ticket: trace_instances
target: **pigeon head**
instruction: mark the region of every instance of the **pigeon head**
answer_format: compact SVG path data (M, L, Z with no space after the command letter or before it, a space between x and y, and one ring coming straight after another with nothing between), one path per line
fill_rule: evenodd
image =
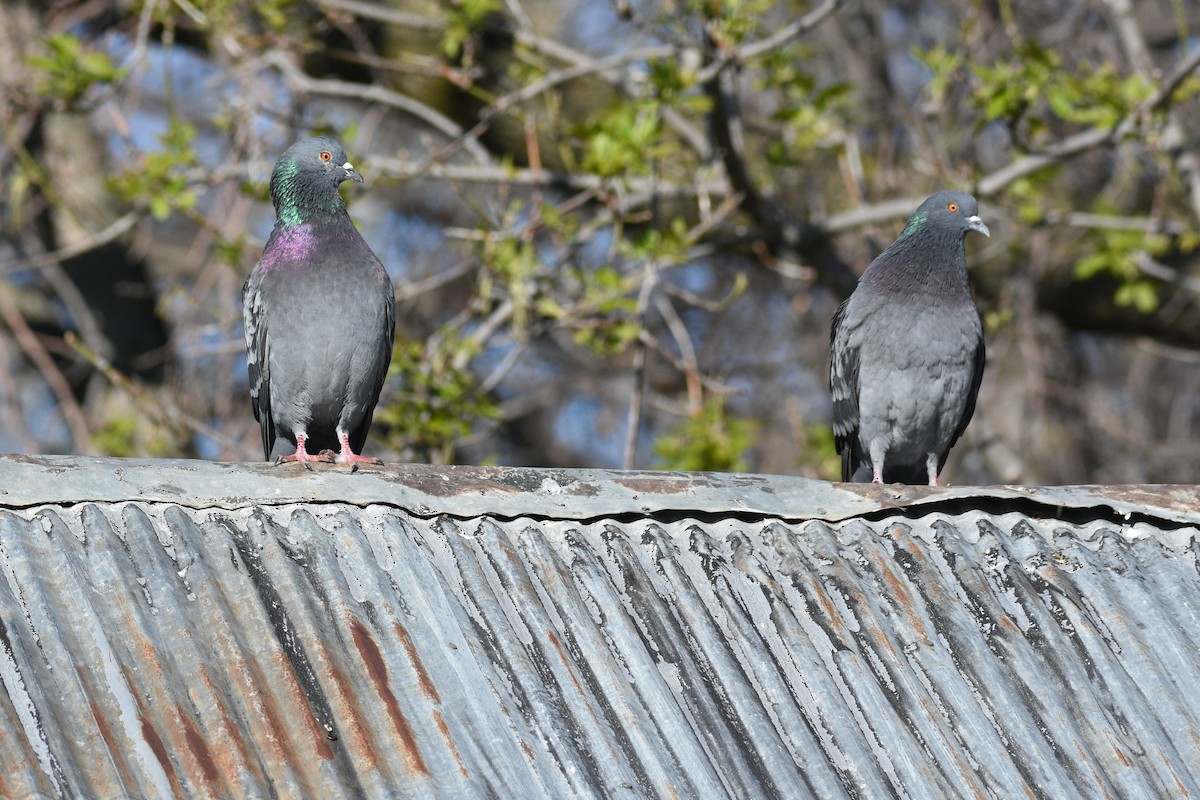
M273 170L270 182L270 193L279 221L288 226L302 224L315 216L334 215L346 209L338 191L339 185L347 179L362 182L363 178L351 164L342 146L334 139L322 136L299 141L288 148L278 160Z
M915 233L932 230L964 237L967 232L974 231L990 237L990 230L978 215L978 204L975 198L967 192L959 191L943 191L929 197L921 204L909 219L899 238L903 239Z

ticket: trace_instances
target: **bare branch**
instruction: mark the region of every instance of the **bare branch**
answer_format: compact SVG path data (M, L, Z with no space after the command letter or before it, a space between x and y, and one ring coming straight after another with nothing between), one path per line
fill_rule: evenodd
M429 106L419 102L408 96L377 85L367 85L332 79L320 79L312 78L297 67L285 53L273 51L262 58L264 62L277 68L283 75L293 90L301 93L316 94L333 97L345 97L388 106L404 112L422 121L449 138L454 140L457 145L452 150L465 149L477 162L488 163L492 160L485 148L476 141L478 136L472 136L452 120Z
M55 396L64 419L71 433L76 451L84 454L93 455L97 453L91 439L90 431L84 412L76 400L68 382L23 316L8 286L0 283L0 315L22 350L40 373Z
M71 245L24 259L0 262L0 276L23 270L36 270L57 264L111 242L128 232L141 219L144 212L135 210L127 213L97 233Z
M446 25L441 20L428 16L394 9L375 2L365 2L361 0L316 0L319 6L348 12L357 16L411 29L438 32L445 31Z
M753 42L745 43L734 49L720 55L700 71L698 77L698 83L707 83L731 65L744 62L786 46L814 29L837 9L842 0L825 0L822 4L791 24L785 26L766 38Z

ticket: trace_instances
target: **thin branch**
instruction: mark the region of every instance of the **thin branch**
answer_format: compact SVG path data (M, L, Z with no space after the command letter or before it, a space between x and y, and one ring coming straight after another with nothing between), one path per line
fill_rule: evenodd
M496 164L455 164L419 162L395 158L373 157L370 166L380 169L390 177L405 180L420 178L436 178L464 182L514 184L564 189L574 191L603 190L616 191L617 180L589 173L548 171L541 169L514 168ZM702 193L727 196L730 187L724 180L716 179L705 182L684 184L668 183L656 184L662 197L690 197ZM626 189L635 193L650 193L654 179L636 176L628 176L621 179ZM232 173L241 174L244 166L234 165Z
M689 331L668 297L664 294L657 294L654 299L656 307L680 350L681 359L686 368L684 372L688 399L688 408L691 413L698 413L702 406L701 372L699 368L695 347Z
M1134 258L1140 272L1151 277L1156 278L1165 282L1177 285L1193 293L1200 294L1200 279L1184 275L1178 271L1157 261L1147 253L1143 251L1134 253Z
M541 36L527 30L517 30L516 42L544 56L569 65L573 68L584 68L596 63L594 59L547 37ZM684 140L701 159L706 160L711 156L708 137L674 108L665 108L663 112L663 118L667 125ZM634 83L613 64L599 71L587 69L579 75L593 75L607 83L616 91L626 96L634 94ZM679 47L671 47L665 57L679 57Z
M27 258L0 262L0 277L18 271L41 269L77 256L113 241L131 229L142 217L143 211L136 209L127 213L100 231L68 246Z
M744 197L742 207L758 224L774 250L788 250L802 255L815 266L819 279L844 297L852 292L857 277L831 245L827 231L798 215L779 200L762 192L751 176L745 151L740 107L732 85L732 75L721 70L705 86L714 104L711 118L714 141L732 188Z
M1116 142L1133 133L1152 112L1160 110L1168 104L1173 93L1200 65L1200 48L1196 48L1177 64L1170 75L1154 93L1114 126L1091 128L1069 137L1037 153L1024 156L983 178L976 185L976 193L984 197L992 196L1017 180L1044 168L1065 160L1101 145Z
M446 28L445 23L441 20L424 15L396 10L375 2L364 2L360 0L316 0L319 6L348 12L360 17L416 30L443 32Z
M96 455L85 414L76 400L68 382L36 335L27 323L9 289L6 285L0 284L0 315L22 350L40 373L55 396L64 419L71 433L75 448L79 454Z
M263 57L263 61L279 70L293 90L302 93L349 98L385 105L404 112L422 121L455 142L453 152L463 148L479 163L489 163L491 158L487 151L471 135L455 122L431 107L408 96L377 85L367 85L332 79L322 79L312 78L295 65L287 55L281 52L272 52Z
M786 46L811 31L835 11L841 4L841 0L826 0L822 4L794 22L785 26L764 39L743 44L720 55L698 73L698 83L707 83L733 64L740 64Z
M231 452L245 452L246 448L242 444L181 409L170 394L162 393L153 393L135 382L118 370L106 359L91 350L73 333L68 332L64 338L66 342L79 355L107 378L111 384L129 393L139 408L158 423L191 430L213 440Z
M628 470L633 468L639 436L643 411L646 376L647 347L640 337L634 344L632 371L634 383L627 414L627 431L623 457L623 468ZM635 313L638 320L644 323L645 315L653 293L658 284L658 261L649 257L644 263L644 273L637 301Z
M525 102L554 87L581 77L601 73L613 68L647 60L669 58L676 54L675 47L662 45L621 52L604 58L584 61L567 68L551 71L541 78L519 89L498 98L480 113L485 120L505 111L514 104Z

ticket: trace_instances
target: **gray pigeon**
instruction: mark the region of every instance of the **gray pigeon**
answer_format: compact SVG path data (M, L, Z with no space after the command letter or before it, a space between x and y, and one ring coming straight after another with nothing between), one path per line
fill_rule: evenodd
M830 377L836 446L842 457L842 480L934 485L951 449L972 417L984 369L985 351L981 321L967 280L964 240L970 230L990 236L989 229L979 217L976 198L962 191L944 191L927 198L913 214L897 239L868 266L851 296L839 307L832 320Z
M390 362L395 326L395 301L392 283L381 263L355 227L337 190L343 180L363 181L338 142L323 136L294 143L277 161L270 180L270 192L277 219L261 257L242 287L251 402L260 427L265 458L283 461L335 460L355 467L362 461L378 462L360 455Z

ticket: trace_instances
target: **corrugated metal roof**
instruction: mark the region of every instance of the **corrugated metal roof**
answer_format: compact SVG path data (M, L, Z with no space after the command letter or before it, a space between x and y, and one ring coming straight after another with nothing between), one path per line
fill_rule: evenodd
M1200 794L1200 572L1197 568L1196 487L930 488L847 487L780 477L401 466L348 475L334 469L78 458L0 458L0 732L0 796L86 796L797 797L1180 797Z

